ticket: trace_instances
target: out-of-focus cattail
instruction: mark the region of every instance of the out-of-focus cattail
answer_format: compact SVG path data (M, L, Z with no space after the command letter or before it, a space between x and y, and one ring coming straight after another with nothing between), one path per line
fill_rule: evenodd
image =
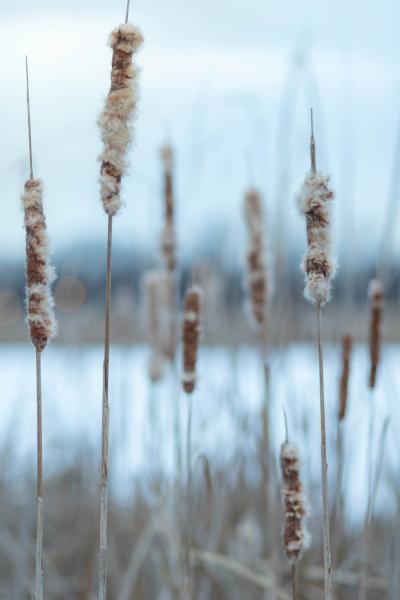
M271 284L266 257L262 200L259 193L256 189L252 188L246 192L244 207L245 217L248 230L247 269L247 276L249 299L249 312L252 319L252 323L259 328L265 326L270 301L271 291Z
M308 508L303 489L300 476L300 463L298 455L297 447L289 442L285 442L281 447L280 459L282 478L282 493L283 497L285 514L284 537L284 544L287 557L290 561L295 562L301 558L303 551L307 548L309 541L309 535L305 527L304 520L307 515Z
M142 282L143 298L143 302L145 313L145 323L148 341L152 352L149 364L149 376L152 381L157 381L161 379L164 373L165 365L164 355L165 339L165 325L163 317L163 312L165 309L165 297L164 272L159 270L151 270L145 274Z
M335 273L336 266L331 251L330 228L331 204L335 196L329 185L329 177L319 172L312 172L307 175L297 198L297 203L300 214L305 215L308 247L302 263L302 268L306 277L306 283L304 292L306 299L322 307L330 300L331 281Z
M339 396L339 401L338 420L341 421L345 418L347 406L348 393L348 389L350 369L350 362L352 350L352 339L351 335L347 334L342 337L342 369L340 381Z
M54 303L51 291L51 285L55 278L55 271L49 260L49 249L45 217L43 211L42 197L43 189L42 182L37 179L30 179L26 181L22 200L26 233L26 271L27 285L26 289L27 297L28 322L32 342L39 352L43 351L47 343L56 334L56 323L54 315Z
M176 264L176 246L175 235L174 212L173 177L173 150L170 145L166 144L161 148L161 157L163 165L163 176L164 180L163 187L165 219L161 239L161 252L165 261L166 267L169 271L174 271Z
M205 262L200 262L193 267L193 280L196 281L203 291L203 305L202 309L203 325L203 331L208 333L212 332L217 322L219 308L221 300L221 277L211 265Z
M203 292L201 288L197 286L192 286L186 293L184 306L182 339L183 341L183 363L182 384L185 392L189 394L193 392L195 388L196 378L196 368L198 348L201 332L201 317Z
M111 86L102 112L98 120L104 147L100 156L101 164L100 184L102 201L105 212L110 216L114 216L121 207L120 191L122 178L127 168L126 152L131 142L133 133L132 122L136 112L138 96L137 85L137 80L139 69L132 62L132 55L139 49L143 42L143 36L137 27L127 23L119 26L110 34L109 44L113 50L111 77Z
M368 294L370 303L370 322L369 339L370 365L369 386L372 390L376 384L377 373L380 357L381 331L382 316L384 301L384 292L382 282L378 279L372 279L369 284Z

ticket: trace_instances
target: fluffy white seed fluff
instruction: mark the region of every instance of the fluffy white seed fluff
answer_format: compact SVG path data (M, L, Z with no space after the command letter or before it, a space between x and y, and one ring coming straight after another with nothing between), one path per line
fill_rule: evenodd
M310 538L304 523L304 520L308 513L308 504L304 494L300 476L300 464L297 447L291 443L285 442L281 448L280 460L282 476L282 493L284 504L285 517L284 534L284 544L287 557L290 561L295 562L300 559L303 552L308 546Z
M137 80L139 70L137 66L132 63L132 56L140 47L143 41L142 34L138 28L129 24L122 24L111 33L109 43L113 49L113 53L110 90L98 122L104 147L99 159L101 163L101 173L100 178L101 196L105 212L109 215L115 215L121 207L120 191L121 180L127 169L127 151L133 139L133 128L132 123L136 113L138 97Z
M30 179L25 184L25 188L21 198L24 212L24 221L26 232L26 277L27 281L26 292L27 318L32 342L40 352L44 349L48 341L52 339L56 333L56 323L54 315L54 302L51 290L51 285L55 278L55 271L49 260L49 247L42 201L43 189L42 181L35 179Z
M297 197L297 204L300 214L306 216L307 240L307 251L302 262L302 269L305 274L305 288L304 293L306 298L313 303L323 306L330 300L331 282L336 270L336 264L332 255L330 233L331 205L335 195L329 186L330 177L319 173L308 173Z

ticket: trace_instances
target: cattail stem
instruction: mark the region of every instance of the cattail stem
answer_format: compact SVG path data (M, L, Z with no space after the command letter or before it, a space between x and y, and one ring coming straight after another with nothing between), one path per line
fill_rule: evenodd
M187 394L188 404L186 436L186 465L187 471L186 494L186 502L185 535L185 545L184 549L185 555L185 590L184 594L185 600L191 600L193 593L193 587L191 561L191 506L192 484L192 433L193 405L192 394Z
M36 389L37 411L37 529L36 552L36 600L43 600L43 462L42 439L42 403L41 380L41 352L36 348Z
M29 156L30 179L33 180L33 158L32 145L31 124L30 103L29 80L28 58L26 55L25 60L26 84L26 94L27 108L28 130Z
M109 456L109 360L110 338L110 315L111 293L111 275L112 253L112 216L108 215L108 222L107 250L106 271L105 323L104 350L103 375L102 418L102 445L101 488L100 511L100 538L99 561L99 600L106 600L107 556L107 521L108 499L108 478Z
M129 19L130 2L130 0L127 0L126 12L125 19L125 24L127 24Z
M320 412L321 448L321 471L322 493L323 527L323 543L324 559L325 581L325 600L332 600L333 596L331 555L330 544L329 511L328 488L328 467L327 460L326 437L325 401L324 394L324 377L323 354L322 337L321 308L319 302L316 306L317 318L317 338L319 365Z
M293 600L299 600L299 593L298 578L298 574L297 563L293 562L295 563L292 563L291 571L292 589L292 596Z

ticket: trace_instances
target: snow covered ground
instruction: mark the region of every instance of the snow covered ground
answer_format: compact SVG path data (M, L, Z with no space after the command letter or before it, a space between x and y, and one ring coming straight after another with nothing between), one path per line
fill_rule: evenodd
M141 347L113 346L111 352L110 404L111 408L111 476L113 489L124 495L129 489L132 477L151 468L152 463L159 462L168 473L173 463L174 406L179 405L183 427L186 419L187 399L172 375L156 386L150 386L147 377L148 350ZM260 425L259 413L263 396L263 376L255 349L245 347L235 349L221 348L202 348L199 363L199 385L193 397L193 456L205 452L213 461L226 462L237 452L252 451ZM376 462L378 442L385 417L390 416L381 481L376 506L378 510L396 511L395 485L399 483L400 427L400 346L388 346L384 348L377 390L372 396L367 388L368 355L365 347L355 347L352 364L349 409L344 425L346 468L345 478L349 513L354 521L362 518L366 501L366 455L370 445ZM102 370L102 348L98 346L73 347L52 345L43 354L43 381L45 468L50 470L62 462L68 465L85 449L98 450L100 441ZM319 481L319 409L317 356L314 346L295 344L271 354L271 431L276 457L284 437L283 406L287 412L291 439L298 443L303 460L303 476L310 486ZM34 350L30 345L0 346L0 449L12 444L14 465L8 465L16 477L20 466L34 461L36 437L35 373ZM340 348L328 345L325 354L327 415L331 476L334 477L337 394L340 369ZM369 436L369 422L372 406L374 411L374 432Z

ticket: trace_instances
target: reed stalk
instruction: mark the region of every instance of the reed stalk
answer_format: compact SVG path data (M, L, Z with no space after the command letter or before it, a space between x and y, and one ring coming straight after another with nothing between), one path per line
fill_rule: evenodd
M330 204L335 196L329 186L329 177L317 172L316 161L316 152L313 123L313 114L311 108L311 127L310 150L311 171L306 177L297 199L300 213L306 217L307 251L304 257L302 267L305 274L305 297L316 307L316 319L319 378L320 428L321 480L323 525L323 544L325 583L325 600L332 600L333 596L329 514L328 477L325 406L323 350L322 337L322 307L330 300L331 280L335 271L335 263L331 254L330 229Z
M31 340L35 348L36 356L36 396L37 430L37 487L36 491L37 501L36 567L35 572L35 600L43 600L43 543L44 521L43 490L43 436L42 413L42 387L41 354L47 344L56 333L56 324L54 316L54 304L51 289L51 285L55 277L55 272L49 258L49 247L42 199L43 187L41 180L34 179L30 103L28 60L26 56L25 65L29 155L29 178L25 183L22 201L26 234L26 280L27 316Z
M197 355L202 329L201 325L202 315L203 291L199 286L193 286L186 292L184 307L182 339L183 345L183 360L182 387L188 399L186 437L186 466L187 470L185 512L184 541L184 583L183 596L185 600L191 600L193 596L193 582L191 562L191 503L192 481L192 434L193 400L192 396L196 386L197 372Z
M113 217L118 213L121 207L121 182L127 167L127 151L132 141L133 133L131 124L136 112L137 100L137 89L136 82L138 71L132 60L132 56L141 46L143 38L139 29L129 24L129 0L127 2L125 23L117 27L111 34L109 43L113 51L111 74L111 84L103 110L99 117L98 122L103 143L103 150L101 154L100 186L101 198L104 210L108 218L107 239L106 275L104 335L101 454L99 557L99 600L106 600L107 592L107 523L109 480L109 367L110 345L110 325Z

